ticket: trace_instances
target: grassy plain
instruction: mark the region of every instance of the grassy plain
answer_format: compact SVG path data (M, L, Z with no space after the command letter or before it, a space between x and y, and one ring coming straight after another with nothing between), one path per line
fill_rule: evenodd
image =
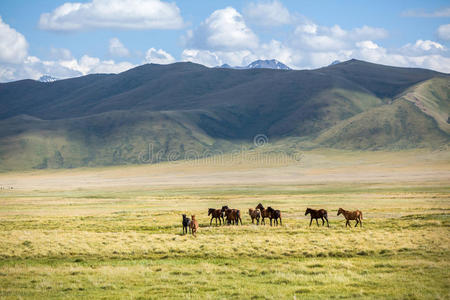
M192 298L295 299L334 298L445 299L450 297L450 157L448 152L407 151L403 152L351 152L316 150L305 153L300 162L277 161L265 164L237 161L230 163L180 163L95 169L55 170L0 174L0 235L0 298ZM283 227L253 226L245 211L260 202L280 209L283 214ZM209 226L207 207L219 207L224 204L242 209L244 226ZM310 220L303 215L306 207L329 209L331 228L308 226ZM345 228L343 218L335 215L339 207L362 210L364 214L363 228ZM196 214L201 225L197 238L181 235L181 213Z

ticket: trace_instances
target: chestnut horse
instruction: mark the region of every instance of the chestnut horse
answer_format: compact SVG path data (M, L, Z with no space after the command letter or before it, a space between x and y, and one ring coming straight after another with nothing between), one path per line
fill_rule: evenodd
M362 212L359 210L351 211L347 211L341 208L339 208L337 215L343 214L346 220L346 228L347 226L347 225L351 227L349 220L356 220L356 222L355 226L356 228L359 222L360 226L361 228L362 226L362 218L363 220Z
M317 226L319 226L318 219L320 218L322 221L322 225L323 227L325 222L324 219L325 219L327 223L328 228L329 226L327 215L327 211L324 209L315 210L310 208L307 208L305 212L305 216L309 214L310 214L311 218L309 226L311 226L313 219L315 219L317 224Z
M220 209L209 208L208 211L208 216L210 216L211 214L210 226L212 225L212 221L215 217L216 225L217 227L217 219L219 220L219 224L222 225L222 221L224 225L224 215L222 210Z
M189 225L190 229L191 229L191 233L195 236L199 226L198 222L195 218L195 215L192 215L191 217L191 221Z
M249 210L249 214L251 218L252 222L253 225L254 223L255 218L257 222L257 225L259 225L260 215L260 211L258 209L254 209L250 208Z

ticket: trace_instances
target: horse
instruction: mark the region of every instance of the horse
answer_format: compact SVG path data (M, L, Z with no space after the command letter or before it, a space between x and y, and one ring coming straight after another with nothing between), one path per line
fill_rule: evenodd
M188 219L184 213L182 216L183 217L182 222L183 230L183 234L187 234L188 232L188 227L190 232L190 226L189 226L191 222L191 220L189 218Z
M195 215L193 215L191 216L192 220L189 225L191 229L193 235L196 236L196 233L198 229L199 225L197 220L195 219Z
M325 219L327 223L328 228L329 226L327 215L327 211L324 209L315 210L310 208L307 208L305 212L305 216L309 214L310 214L311 218L309 226L311 226L313 219L316 219L317 226L319 226L318 219L320 218L322 221L322 225L323 227L325 222L324 219Z
M347 225L351 227L349 220L356 220L356 222L355 226L356 228L359 222L361 228L362 226L362 218L363 220L362 212L359 210L351 211L347 211L341 208L340 207L337 214L338 216L342 213L344 216L346 220L346 228L347 226Z
M274 221L274 225L278 226L278 218L280 221L280 225L282 225L281 213L280 210L276 210L271 207L268 207L267 209L269 212L271 217L270 218L270 224L272 227L272 218Z
M221 210L224 212L227 219L227 223L229 224L238 225L240 220L241 226L242 224L242 220L240 214L240 210L236 209L231 209L227 206L223 206Z
M261 214L259 210L258 209L254 209L250 208L249 210L249 214L251 218L252 222L253 225L254 223L255 218L257 222L257 225L259 225L260 216Z
M259 209L261 213L261 223L265 225L265 218L269 218L271 221L271 216L269 211L263 207L263 206L260 202L256 207L256 209Z
M224 220L224 215L222 210L220 209L209 208L208 211L208 216L210 216L211 214L210 226L212 225L212 221L215 217L216 223L216 227L217 225L217 220L219 220L219 224L222 225L222 221L225 225Z

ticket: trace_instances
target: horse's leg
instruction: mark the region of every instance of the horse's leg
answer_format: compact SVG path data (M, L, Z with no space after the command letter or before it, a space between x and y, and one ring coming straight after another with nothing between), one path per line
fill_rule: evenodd
M317 227L318 225L319 227L318 218L314 219L316 220Z
M359 223L360 221L360 227L362 227L362 220L360 219Z
M313 219L311 216L309 227L310 226L311 226Z
M349 226L350 226L349 221L350 220L346 219L346 227Z
M282 225L282 220L280 216L279 220L280 218L280 225Z
M325 221L324 220L323 215L321 218L322 222L322 226L324 226Z
M328 219L325 215L325 219L327 223L327 227L329 227L329 224Z
M211 217L210 224L211 227L212 223L213 217Z
M355 227L357 227L359 222L357 218L355 219L356 221Z

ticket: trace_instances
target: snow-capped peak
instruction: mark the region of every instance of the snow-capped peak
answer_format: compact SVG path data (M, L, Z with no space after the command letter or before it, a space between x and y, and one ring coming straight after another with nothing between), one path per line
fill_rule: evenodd
M288 66L274 59L270 59L272 60L257 60L253 62L246 66L231 66L227 64L224 64L220 66L216 67L217 68L238 69L258 69L262 68L267 69L290 70L292 69L288 67Z
M47 82L53 82L59 80L58 78L53 77L49 75L44 75L40 77L38 81L43 82L49 83Z
M292 69L290 68L284 64L274 59L270 59L272 60L257 60L251 63L247 66L248 69L261 68L274 69L284 70L288 70Z

